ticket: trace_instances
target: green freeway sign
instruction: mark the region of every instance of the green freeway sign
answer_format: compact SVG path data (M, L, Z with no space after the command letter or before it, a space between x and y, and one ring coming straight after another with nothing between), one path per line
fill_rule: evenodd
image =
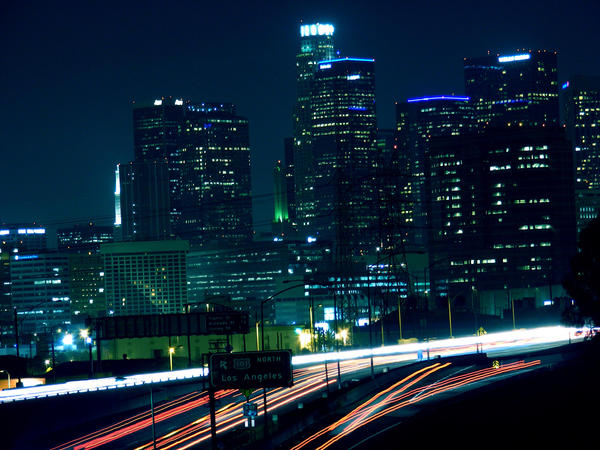
M209 375L211 388L219 389L242 389L284 387L293 386L293 374L290 350L281 350L279 351L264 351L229 353L215 353L210 355L209 364Z

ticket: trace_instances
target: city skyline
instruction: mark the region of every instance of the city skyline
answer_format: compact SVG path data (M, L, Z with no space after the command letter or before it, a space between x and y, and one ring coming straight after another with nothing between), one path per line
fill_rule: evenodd
M241 8L204 7L189 2L169 10L150 2L142 12L129 4L115 8L78 5L61 12L41 4L35 16L16 5L6 6L2 21L7 32L2 57L8 70L1 76L7 89L2 116L4 126L2 190L13 193L0 213L0 222L37 222L51 229L83 222L113 223L114 165L133 159L132 108L164 95L180 96L198 101L223 101L237 104L239 113L249 119L255 230L269 231L273 200L272 168L276 160L283 159L284 138L292 135L292 113L295 96L295 54L300 33L300 20L334 24L336 48L345 56L372 57L376 60L377 111L379 128L394 127L394 102L422 95L463 94L463 57L484 56L488 50L505 54L523 48L557 50L560 84L576 74L599 75L600 62L587 57L593 48L582 39L592 28L597 5L586 1L576 12L555 2L552 10L542 9L543 2L526 2L515 16L510 4L503 3L503 11L466 1L456 8L434 4L440 14L427 15L424 7L412 6L401 9L374 2L341 9L341 4L294 7L267 2L263 25L257 22L260 12ZM411 36L419 36L417 46Z

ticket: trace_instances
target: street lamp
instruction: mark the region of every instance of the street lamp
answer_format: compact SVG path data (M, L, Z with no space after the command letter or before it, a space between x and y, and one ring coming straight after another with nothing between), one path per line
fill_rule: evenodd
M451 305L450 298L448 295L448 308L449 320L449 324L450 338L453 338L452 327L451 307Z
M260 323L261 331L261 349L263 352L265 348L264 331L264 304L271 300L277 296L283 293L296 288L304 286L304 282L303 284L299 284L288 287L273 294L267 298L261 301L260 307L261 317ZM288 280L292 282L299 280Z
M338 318L337 297L337 293L336 291L338 283L334 281L334 282L317 281L317 280L304 278L304 280L285 280L284 283L304 281L304 283L299 286L303 286L308 283L312 283L319 286L333 288L334 312L334 339L336 347L336 353L339 353L339 340L338 336L340 336L338 329ZM340 359L338 354L337 360L338 384L339 389L341 386L341 374ZM312 306L311 308L311 337L314 337L314 332L312 316ZM369 303L369 328L371 324L370 303ZM346 329L346 334L344 338L344 345L346 345L347 331ZM373 373L373 361L371 356L371 368ZM314 345L313 350L314 352Z
M6 373L8 378L7 390L8 389L10 389L11 385L11 380L9 372L6 370L0 370L0 373Z
M89 354L90 367L89 378L93 378L94 369L93 368L92 346L93 342L88 329L81 329L80 332L80 336L88 346Z
M169 351L170 369L171 372L173 369L173 363L172 359L173 355L175 352L175 348L173 347L169 347L168 351Z

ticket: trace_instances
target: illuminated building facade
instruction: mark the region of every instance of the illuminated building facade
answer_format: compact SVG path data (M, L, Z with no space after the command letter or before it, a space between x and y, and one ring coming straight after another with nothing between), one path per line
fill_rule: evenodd
M180 164L176 164L180 157L180 151L179 138L184 111L183 100L167 98L155 100L152 105L137 107L133 108L133 127L134 157L136 162L147 161L160 161L168 163L168 171L171 223L176 226L181 220L181 210L176 200L180 195Z
M10 253L5 251L0 251L0 335L12 334L13 324L13 313L10 288Z
M87 317L98 317L106 315L106 299L104 279L104 261L103 256L99 254L99 243L97 252L89 252L71 253L68 258L69 270L69 278L71 306L71 323L77 323L84 324Z
M86 252L97 252L101 243L113 242L114 236L114 231L113 227L107 226L100 226L90 222L86 224L77 224L72 227L57 229L57 236L58 250L65 252L75 252L79 253Z
M312 117L312 143L314 166L315 209L314 228L320 236L344 245L354 253L361 253L375 247L379 236L375 229L378 215L376 176L377 156L377 126L375 100L375 68L374 59L346 58L320 61L314 79L311 105Z
M430 142L427 172L429 188L429 244L431 255L431 271L432 287L436 295L470 296L471 291L498 291L497 297L481 305L482 311L495 314L505 306L507 297L521 289L521 295L535 297L537 303L560 295L562 278L568 269L569 260L576 250L573 166L572 152L562 130L556 127L521 128L512 129L493 129L481 134L434 138Z
M235 106L227 103L199 103L169 98L155 100L153 105L134 109L134 141L136 161L165 161L168 168L170 222L174 235L190 240L193 245L208 245L225 241L235 244L248 241L252 234L252 215L250 173L249 121L236 114ZM123 207L119 214L124 215Z
M13 306L11 299L11 259L14 260L14 256L25 253L26 254L33 252L45 252L47 248L47 244L46 229L34 223L32 224L3 224L0 227L0 334L10 334L14 333Z
M180 187L181 223L174 231L176 235L189 240L192 245L239 245L252 240L252 211L251 188L249 132L249 124L247 119L236 114L235 106L231 104L191 104L186 104L180 139Z
M465 135L474 131L474 109L467 96L431 96L430 97L412 98L403 103L396 103L397 132L407 160L408 172L405 177L408 203L406 202L408 217L407 228L409 245L415 249L425 250L427 242L427 224L426 209L427 199L425 187L425 162L428 155L429 142L432 137Z
M590 219L596 217L600 208L600 77L580 76L573 77L563 85L561 91L564 108L564 120L566 125L567 137L572 143L575 158L577 195L576 200L578 211L578 232L588 223Z
M124 315L178 313L182 313L187 302L186 255L189 249L189 242L182 240L160 240L162 241L124 242L102 244L100 252L103 257L107 315Z
M213 298L228 298L236 309L250 310L253 318L261 301L281 290L294 285L282 283L286 280L300 280L322 269L324 264L329 264L331 260L331 248L329 244L312 240L303 242L276 240L274 241L258 241L246 247L191 251L187 256L188 296L190 304L200 304ZM306 308L303 289L298 289L276 298L287 298L296 295ZM270 321L273 311L273 301L265 306L265 319Z
M320 194L315 193L314 172L314 162L312 144L312 97L314 77L318 69L318 61L329 60L335 57L333 34L335 29L331 24L317 24L300 25L300 35L299 50L296 57L297 95L293 118L293 134L294 170L296 201L296 213L300 229L309 231L315 214L315 197Z
M20 333L24 334L35 333L43 333L48 329L67 325L71 323L69 272L68 255L62 253L46 252L40 253L14 254L10 257L11 293L12 305L16 309Z
M500 126L555 126L559 125L559 117L557 59L557 52L534 50L510 55L495 55L489 54L485 56L464 58L465 95L470 97L476 109L478 125L483 126L487 125Z
M45 251L47 248L47 242L46 229L36 224L5 224L0 227L0 247L3 252L32 252Z

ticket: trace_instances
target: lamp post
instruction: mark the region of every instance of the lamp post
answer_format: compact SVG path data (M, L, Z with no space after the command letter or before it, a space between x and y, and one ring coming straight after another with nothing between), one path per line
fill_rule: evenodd
M304 283L288 287L277 292L273 294L267 298L261 301L260 308L261 318L260 322L261 332L261 349L263 352L265 348L264 331L264 304L281 294L290 290L300 287L304 286ZM291 282L297 281L299 280L288 280Z
M336 289L337 283L335 282L325 282L312 279L305 279L303 280L286 280L282 282L285 283L298 282L303 281L303 284L294 287L304 286L308 283L312 283L319 286L333 288L334 310L334 338L336 349L336 353L339 353L339 340L341 336L341 333L339 333L338 322L337 293ZM341 371L339 355L336 359L338 376L337 378L338 388L341 388ZM314 342L313 310L311 305L310 313L311 327L311 336ZM373 371L372 356L371 358L371 366ZM369 315L369 327L371 319ZM343 338L345 345L346 338ZM347 330L346 332L346 336L347 338ZM314 350L314 343L313 348Z
M448 297L448 306L449 322L449 326L450 338L453 338L452 327L452 321L451 310L451 306L450 297Z
M8 378L7 390L8 389L10 389L11 385L11 378L9 372L6 370L0 370L0 373L6 373Z
M175 351L175 348L173 347L169 347L168 351L169 351L170 369L171 372L173 369L173 363L172 358Z
M93 342L88 329L81 329L80 332L80 336L88 347L89 355L89 360L90 364L89 371L89 378L93 378L94 369L93 368L92 346Z

